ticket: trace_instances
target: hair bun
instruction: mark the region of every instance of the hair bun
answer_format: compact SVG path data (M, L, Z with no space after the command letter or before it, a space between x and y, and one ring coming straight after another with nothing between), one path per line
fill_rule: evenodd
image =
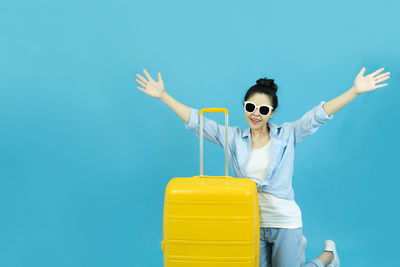
M256 83L258 84L256 85L260 85L266 87L274 92L278 91L277 90L277 86L274 82L274 79L267 79L267 77L263 77L265 78L258 79Z

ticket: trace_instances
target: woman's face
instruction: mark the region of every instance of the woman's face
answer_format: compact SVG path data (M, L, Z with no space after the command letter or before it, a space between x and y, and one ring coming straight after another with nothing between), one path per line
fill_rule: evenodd
M273 115L275 111L274 109L268 116L261 115L259 112L259 108L256 108L253 113L249 113L244 110L244 112L245 118L251 129L256 130L258 130L264 127L266 127L266 125L268 121ZM268 105L272 107L272 103L270 98L268 95L261 93L255 93L250 97L246 100L252 102L256 105L258 106L263 105ZM243 103L243 107L244 109L244 105Z

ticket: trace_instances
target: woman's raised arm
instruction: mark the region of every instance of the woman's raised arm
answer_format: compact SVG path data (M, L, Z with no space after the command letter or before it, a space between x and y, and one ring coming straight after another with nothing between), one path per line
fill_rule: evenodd
M158 82L152 79L152 78L145 68L143 71L149 80L147 80L139 74L135 74L139 79L136 78L136 81L144 87L144 88L137 86L138 89L153 97L157 98L161 100L177 114L185 123L189 123L190 116L191 112L190 107L187 106L177 101L165 91L164 84L162 80L160 71L158 74Z

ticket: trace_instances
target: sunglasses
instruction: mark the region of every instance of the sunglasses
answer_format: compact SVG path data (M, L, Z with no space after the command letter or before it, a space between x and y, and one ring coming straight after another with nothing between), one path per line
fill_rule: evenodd
M266 116L270 114L270 113L273 109L274 108L268 105L261 105L259 106L255 105L255 103L248 101L247 100L244 104L244 110L249 113L253 113L257 107L258 109L259 107L259 113L264 116Z

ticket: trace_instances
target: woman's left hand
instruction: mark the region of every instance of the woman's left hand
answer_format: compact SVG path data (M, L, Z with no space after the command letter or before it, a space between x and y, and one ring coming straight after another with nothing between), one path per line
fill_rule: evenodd
M374 76L381 72L384 68L381 68L372 73L368 75L364 76L363 75L366 69L363 67L356 77L354 81L353 87L351 88L357 95L360 94L371 91L377 88L383 87L389 85L386 83L377 85L377 83L379 83L391 77L389 75L390 73L391 72L387 72L379 75L375 77Z

